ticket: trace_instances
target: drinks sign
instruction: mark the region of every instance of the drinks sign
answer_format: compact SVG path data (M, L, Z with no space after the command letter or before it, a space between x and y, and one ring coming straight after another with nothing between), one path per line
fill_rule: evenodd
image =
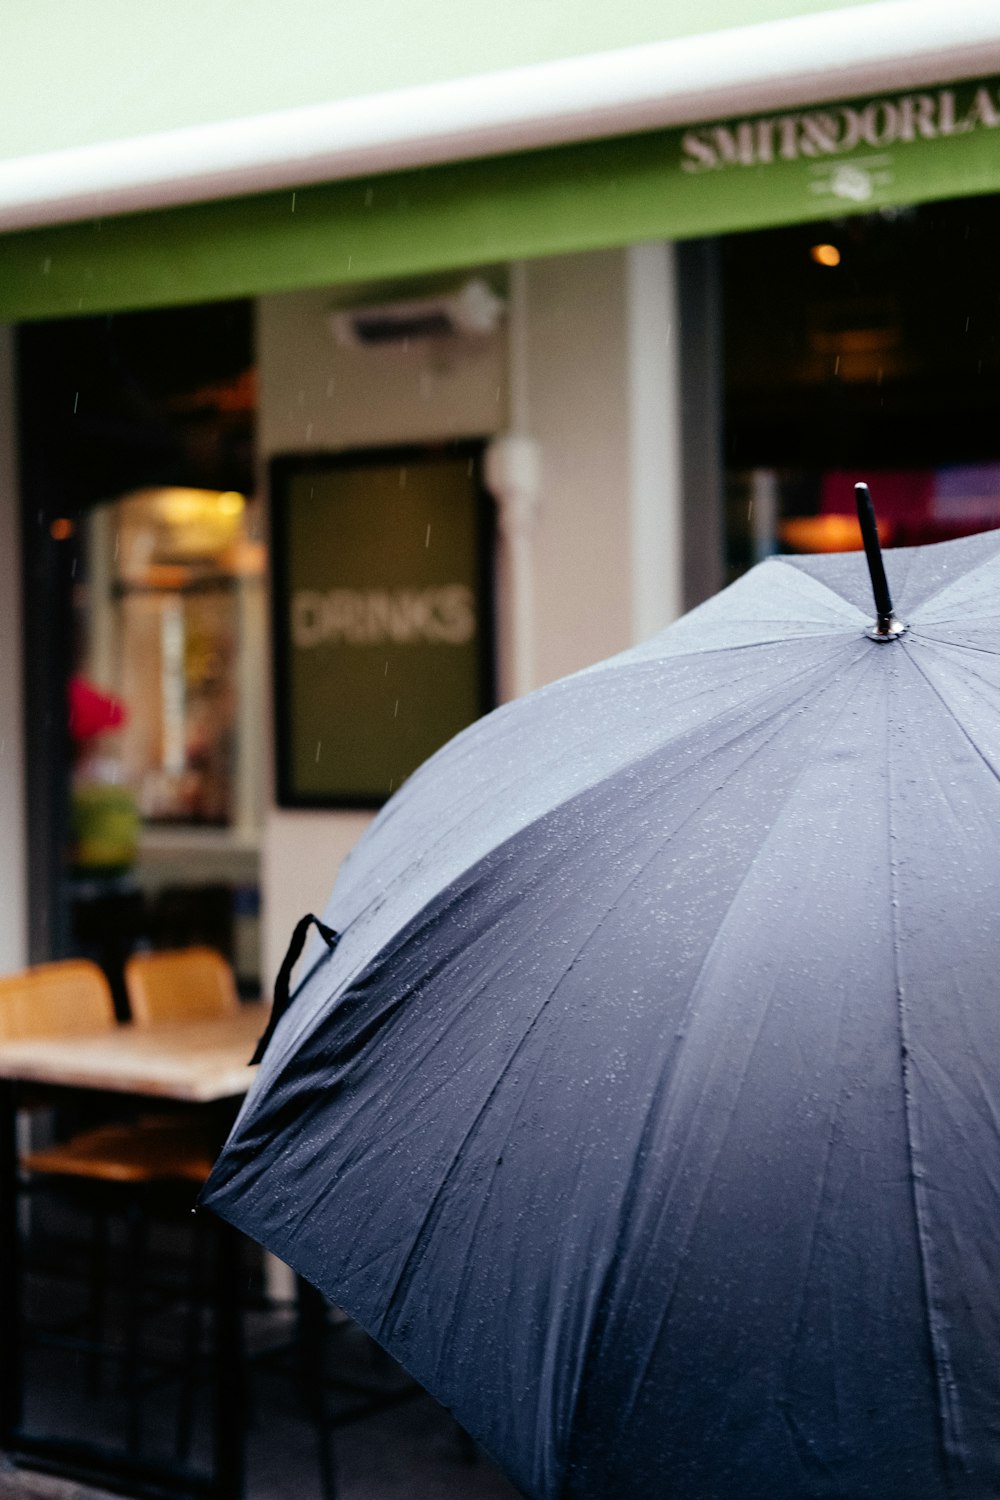
M492 705L490 552L491 508L479 482L480 444L464 443L438 448L405 448L275 459L272 468L273 619L279 803L294 806L378 806L432 752Z

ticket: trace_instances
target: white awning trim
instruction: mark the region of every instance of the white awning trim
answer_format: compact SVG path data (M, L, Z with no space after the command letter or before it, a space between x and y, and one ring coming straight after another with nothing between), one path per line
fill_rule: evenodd
M995 0L877 0L864 5L364 97L0 161L0 229L9 230L255 193L747 114L1000 72L1000 8Z

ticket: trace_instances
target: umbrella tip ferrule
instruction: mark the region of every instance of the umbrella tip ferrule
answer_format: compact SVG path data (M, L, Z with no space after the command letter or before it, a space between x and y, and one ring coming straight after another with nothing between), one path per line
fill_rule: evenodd
M872 640L883 643L897 640L907 631L908 627L905 623L897 619L893 613L886 618L879 617L877 621L865 630L865 634Z

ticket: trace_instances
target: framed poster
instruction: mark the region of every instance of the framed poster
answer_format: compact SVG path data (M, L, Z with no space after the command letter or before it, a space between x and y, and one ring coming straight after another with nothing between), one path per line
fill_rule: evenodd
M272 619L278 803L288 807L378 807L425 758L494 705L492 562L494 524L492 503L480 479L484 443L479 441L279 457L271 462Z

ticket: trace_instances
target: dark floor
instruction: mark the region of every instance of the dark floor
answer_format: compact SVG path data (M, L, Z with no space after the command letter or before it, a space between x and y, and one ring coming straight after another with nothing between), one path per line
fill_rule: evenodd
M518 1500L518 1494L438 1406L350 1322L331 1310L324 1316L308 1308L306 1350L293 1307L267 1304L255 1248L247 1245L245 1258L247 1369L246 1500L436 1500ZM54 1435L123 1447L130 1420L143 1456L170 1461L180 1453L190 1468L205 1472L210 1451L211 1321L205 1314L196 1332L188 1318L190 1230L185 1226L160 1230L149 1278L157 1288L142 1323L143 1378L139 1403L128 1399L141 1383L123 1381L121 1353L127 1263L124 1242L112 1232L108 1297L102 1317L104 1334L119 1353L100 1362L75 1342L82 1334L93 1240L87 1219L63 1208L35 1212L27 1253L30 1322L69 1344L30 1343L26 1369L26 1428L33 1434ZM95 1500L101 1492L5 1465L0 1454L0 1500ZM322 1456L324 1443L335 1480L324 1489ZM189 1434L184 1433L186 1397L193 1415ZM316 1384L317 1357L322 1358L323 1381ZM318 1346L309 1338L323 1324ZM322 1390L322 1414L315 1393Z

